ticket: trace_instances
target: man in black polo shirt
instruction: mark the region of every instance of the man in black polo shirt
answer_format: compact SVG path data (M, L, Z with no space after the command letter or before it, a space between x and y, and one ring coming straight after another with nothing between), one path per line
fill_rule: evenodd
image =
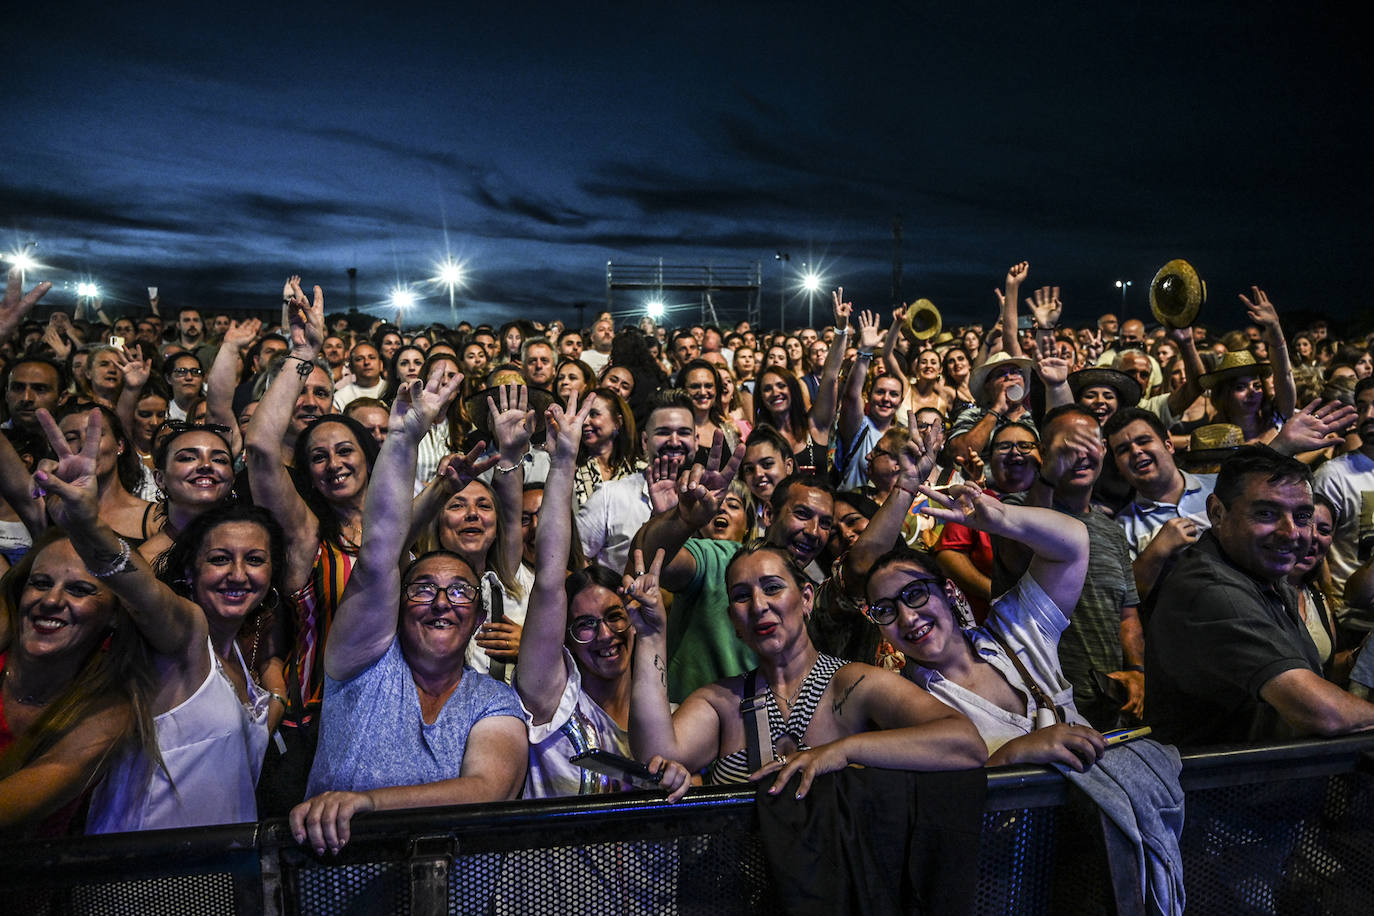
M1146 718L1158 740L1186 746L1276 740L1302 735L1335 735L1374 726L1374 705L1357 698L1322 678L1319 658L1298 611L1296 596L1284 578L1310 545L1313 508L1311 474L1305 465L1263 446L1245 446L1223 465L1206 507L1212 528L1182 553L1152 594L1146 646Z

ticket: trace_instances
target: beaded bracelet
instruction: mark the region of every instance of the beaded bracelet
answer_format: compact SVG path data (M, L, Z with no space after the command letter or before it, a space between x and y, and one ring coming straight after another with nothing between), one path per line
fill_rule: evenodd
M98 571L87 567L88 571L95 577L99 579L105 579L120 573L126 572L133 568L133 564L131 560L131 545L121 537L116 537L121 547L120 553L107 569Z

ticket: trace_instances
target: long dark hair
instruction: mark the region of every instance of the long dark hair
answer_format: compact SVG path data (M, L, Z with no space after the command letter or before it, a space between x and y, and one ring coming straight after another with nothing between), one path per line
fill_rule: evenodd
M756 374L754 397L755 412L754 424L776 426L772 416L766 406L762 393L765 376L772 374L782 379L788 388L790 396L788 415L789 432L796 436L805 435L809 429L807 414L802 395L801 386L795 375L788 370L777 367L767 367Z
M587 396L595 395L609 405L619 418L620 426L612 447L611 465L617 467L623 463L632 463L637 458L639 450L639 439L633 414L628 405L618 392L606 387L598 387L591 390ZM578 465L585 463L589 458L585 445L579 444Z
M352 432L366 460L370 482L379 448L369 431L353 418L339 414L329 414L319 418L306 429L297 439L294 450L294 467L308 478L310 440L315 430L328 423L337 423L344 426ZM337 544L342 544L342 527L338 516L333 507L313 484L306 484L301 495L317 519L321 538Z

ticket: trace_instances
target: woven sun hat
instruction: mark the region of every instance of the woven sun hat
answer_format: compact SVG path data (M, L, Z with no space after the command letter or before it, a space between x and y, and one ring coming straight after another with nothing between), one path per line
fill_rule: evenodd
M1199 381L1202 388L1210 390L1215 388L1218 384L1237 377L1252 376L1262 378L1268 377L1273 371L1270 363L1257 361L1252 352L1248 350L1228 350L1217 368L1201 376Z
M1142 393L1139 383L1128 375L1115 369L1103 367L1090 367L1071 373L1068 377L1067 382L1076 401L1083 390L1096 387L1106 387L1115 391L1120 407L1135 406L1141 401Z
M1029 386L1029 372L1033 362L1029 358L1021 357L1012 357L1003 351L994 354L985 362L972 371L969 385L970 389L979 405L986 407L984 391L984 386L990 374L999 367L1009 363L1020 369Z
M1191 433L1189 449L1182 456L1189 467L1218 465L1244 444L1244 432L1237 424L1219 423L1198 427Z

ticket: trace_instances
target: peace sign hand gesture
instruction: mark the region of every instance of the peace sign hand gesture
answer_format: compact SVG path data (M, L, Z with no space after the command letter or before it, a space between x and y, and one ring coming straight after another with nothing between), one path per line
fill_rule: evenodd
M37 418L57 458L56 465L50 469L41 469L35 472L34 479L39 488L35 495L48 495L48 512L57 524L65 530L94 526L98 519L97 456L102 435L102 416L99 410L91 410L87 418L85 433L80 450L74 451L50 413L45 409L38 409Z
M646 571L642 549L635 549L631 568L635 574L626 573L623 577L623 584L620 590L625 609L637 633L642 636L653 636L661 634L666 626L666 614L659 580L665 555L661 548L656 553L653 562Z

